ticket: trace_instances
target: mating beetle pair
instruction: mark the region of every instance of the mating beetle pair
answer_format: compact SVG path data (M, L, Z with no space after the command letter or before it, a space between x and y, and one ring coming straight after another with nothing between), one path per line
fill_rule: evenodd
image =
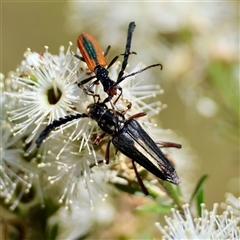
M96 40L90 34L81 34L78 39L78 46L83 57L73 54L81 60L86 62L91 72L95 72L95 75L81 81L77 86L82 86L91 80L96 78L85 90L86 94L99 98L97 102L88 106L88 112L80 114L72 115L67 116L54 121L43 130L36 142L38 147L42 144L43 140L49 135L52 130L70 121L82 118L90 118L96 121L103 132L101 136L95 140L94 144L98 144L106 134L110 136L110 139L107 145L105 158L108 163L109 161L109 156L110 142L121 152L132 160L134 169L139 182L144 192L147 194L147 191L143 184L134 164L136 162L159 178L176 184L181 183L176 173L174 168L167 158L156 144L135 119L147 115L144 113L138 113L127 119L124 118L125 111L120 112L115 109L114 105L119 99L122 94L122 89L118 84L128 77L135 75L152 67L160 66L162 70L162 64L156 64L152 65L133 73L123 76L128 60L129 55L134 52L130 52L132 35L135 25L133 21L129 25L127 41L124 54L121 54L124 58L120 72L116 81L114 81L108 77L108 69L117 59L120 55L117 56L112 60L106 69L106 56L110 48L110 45L103 55ZM92 91L92 87L99 82L102 84L104 89L108 96L101 104L100 100L100 96L96 94ZM172 147L181 148L181 145L168 142L161 142L158 144L167 147ZM117 88L121 92L113 104L111 100L117 94ZM106 102L110 102L112 109L110 109L106 106ZM131 109L131 104L129 104L128 109Z

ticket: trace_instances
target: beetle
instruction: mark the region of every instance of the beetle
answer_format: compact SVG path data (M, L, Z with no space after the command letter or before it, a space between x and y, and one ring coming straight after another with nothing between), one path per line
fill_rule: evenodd
M98 43L94 37L87 33L82 33L78 38L77 44L79 49L82 56L77 55L79 54L72 53L75 57L87 63L87 65L90 71L95 73L95 75L85 79L79 82L77 86L82 87L92 79L96 78L85 90L86 94L91 95L100 99L99 95L95 94L91 91L92 87L100 81L103 86L104 91L107 93L108 97L104 101L105 103L110 101L117 94L117 90L121 91L114 103L115 104L118 100L122 94L122 88L118 85L127 78L133 76L146 70L153 67L160 66L160 69L162 69L162 64L154 64L149 66L127 75L123 77L126 66L128 62L128 58L130 54L137 54L134 52L130 52L131 47L132 35L136 25L134 22L130 22L128 30L127 39L124 53L116 56L112 60L106 68L107 62L106 57L110 49L109 45L104 53L102 53L101 49ZM122 54L124 57L121 68L116 81L109 78L108 74L109 74L108 70L116 61ZM113 108L113 104L111 103L111 104Z
M43 130L36 141L37 147L41 145L43 141L50 133L54 129L70 121L81 118L90 118L96 121L103 132L95 141L94 144L99 144L103 138L107 133L110 137L107 146L105 159L108 164L109 161L109 156L110 142L122 153L131 159L132 159L133 163L136 162L150 172L159 178L175 184L179 184L180 180L178 177L174 168L167 158L156 144L141 126L136 119L147 114L143 112L134 115L126 119L124 115L126 111L121 112L108 108L106 104L102 102L103 103L94 103L89 105L87 113L72 115L67 116L54 121ZM181 148L182 145L168 142L160 142L159 144L165 147L174 147ZM130 109L129 105L128 109Z

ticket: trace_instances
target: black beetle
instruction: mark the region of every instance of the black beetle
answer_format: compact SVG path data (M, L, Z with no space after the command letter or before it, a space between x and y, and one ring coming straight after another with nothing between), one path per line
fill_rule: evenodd
M175 184L179 184L180 180L177 175L174 168L167 158L156 144L141 126L135 118L137 118L146 115L145 113L139 113L134 115L127 119L125 119L124 115L126 111L120 112L108 108L105 103L93 103L88 106L88 113L72 115L67 116L58 120L53 121L53 123L47 126L41 133L36 142L38 148L51 131L64 124L75 119L84 118L90 118L96 121L101 129L104 133L93 142L98 145L106 134L110 135L110 139L106 151L106 161L109 162L109 148L111 141L118 150L131 159L159 178ZM174 147L181 148L181 145L169 142L160 142L159 144L165 147Z

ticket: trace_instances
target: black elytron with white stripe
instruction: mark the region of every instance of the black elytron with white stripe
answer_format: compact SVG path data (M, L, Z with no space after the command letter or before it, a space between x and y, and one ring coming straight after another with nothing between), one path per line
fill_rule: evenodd
M111 142L118 150L131 159L159 178L178 185L180 181L173 166L157 145L145 131L135 118L137 118L146 115L145 113L136 114L126 120L124 116L125 112L120 112L109 108L103 103L95 103L88 106L88 113L72 115L67 116L54 121L43 130L36 142L38 147L42 144L43 140L49 135L52 130L72 120L82 118L90 118L96 121L103 132L103 134L95 140L95 144L99 144L105 135L109 135L110 139L107 146L106 155L106 161L109 162L109 147ZM161 145L165 147L175 147L180 148L182 145L166 142L160 142Z

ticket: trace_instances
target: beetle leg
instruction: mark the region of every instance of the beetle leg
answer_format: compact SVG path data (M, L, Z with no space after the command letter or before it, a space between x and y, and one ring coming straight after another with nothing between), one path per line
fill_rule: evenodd
M82 84L83 85L87 83L91 80L95 78L96 78L96 76L92 76L83 80L79 83L78 84L77 83L78 87L82 88Z
M140 113L135 114L128 118L127 121L133 119L142 117L148 114L144 112L140 112Z
M111 141L110 139L107 145L105 157L106 164L109 164L110 152L110 147Z
M105 59L106 58L108 54L110 49L111 49L111 48L110 44L105 51L104 54Z
M109 164L110 154L110 146L111 140L109 140L107 146L106 150L105 159L106 164ZM103 139L107 133L103 132L100 136L96 137L95 141L93 142L88 142L94 145L99 145L99 144Z
M84 58L80 56L72 51L71 50L71 54L75 57L84 62L85 62Z
M178 148L180 149L181 148L181 144L170 142L158 141L160 142L155 142L158 146L159 144L161 148L164 148L166 147L169 148L167 147L171 148L169 147Z
M96 85L97 82L99 82L99 80L96 80L90 84L86 89L85 91L87 95L89 91L90 92L92 93L94 92L90 89L92 89L94 85ZM80 84L82 85L81 82Z
M122 94L122 88L119 86L116 87L119 89L120 93L116 100L114 101L114 105L115 105L121 96Z
M136 168L135 162L132 160L133 168L135 173L140 186L145 195L149 195L149 193L143 182L141 177Z
M98 102L100 101L100 95L98 94L93 94L95 93L91 90L93 86L97 84L99 81L100 80L96 80L90 84L87 88L84 88L85 93L90 96L93 96L94 98L94 100L96 103L95 98L96 96L98 99L97 103ZM83 85L92 79L96 77L94 76L91 77L86 79L81 81L81 82L77 84L79 86L77 87L83 88Z
M146 113L144 112L140 112L142 113L138 113L130 117L128 120L141 117L146 115ZM131 110L132 104L130 101L127 106L127 109L122 111L121 110L121 114L125 115L128 110L129 112L130 108Z
M110 139L107 145L106 151L105 158L104 160L99 160L96 165L103 163L108 164L109 164L110 154L110 145L111 141ZM93 166L96 164L92 165Z
M97 103L98 102L100 101L100 95L98 94L93 94L95 93L91 90L95 84L96 85L99 81L100 80L96 80L93 82L85 89L84 90L86 94L94 97L94 101L96 96L98 99Z
M106 134L104 131L100 136L97 136L95 140L93 141L95 142L89 142L90 144L95 145L100 145L98 144L102 141Z
M135 114L128 118L127 121L131 119L133 119L145 116L146 115L148 114L144 112L140 112L140 113ZM131 109L132 105L131 101L127 106L127 109L121 112L123 115L126 114L127 111Z
M136 56L136 52L128 52L126 53L120 54L114 57L109 64L107 68L108 69L115 63L120 56L124 56L125 57L130 55L131 54L135 54ZM124 67L124 69L123 72L125 69Z
M127 106L127 109L121 112L121 114L125 115L127 111L131 109L132 105L131 101Z
M119 57L121 55L118 55L114 57L111 61L107 67L108 70L116 61Z

